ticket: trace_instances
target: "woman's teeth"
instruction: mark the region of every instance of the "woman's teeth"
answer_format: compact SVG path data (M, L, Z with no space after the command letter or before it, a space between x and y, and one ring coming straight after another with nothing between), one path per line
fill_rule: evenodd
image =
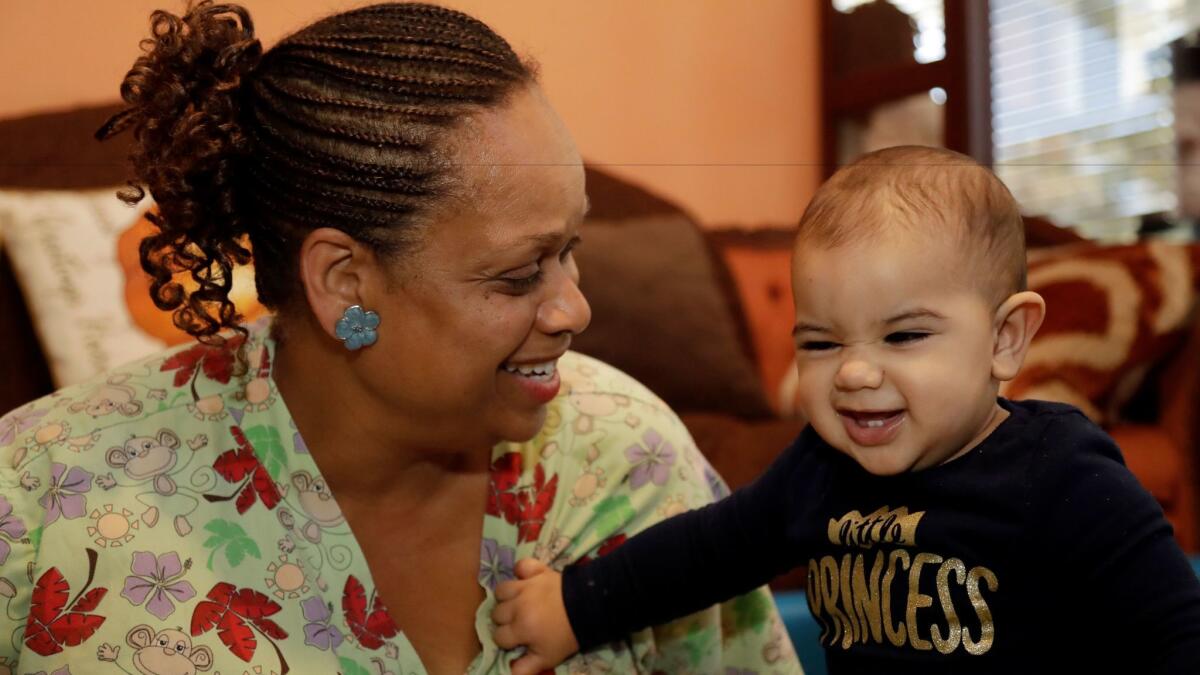
M549 380L555 375L556 369L556 362L551 361L543 363L526 366L521 366L506 364L503 367L507 372L534 379L545 380Z

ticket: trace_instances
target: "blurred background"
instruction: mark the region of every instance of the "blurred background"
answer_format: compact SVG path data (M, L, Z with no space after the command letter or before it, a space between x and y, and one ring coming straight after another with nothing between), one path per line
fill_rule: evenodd
M541 62L544 85L575 135L586 158L688 205L703 225L793 223L829 166L868 150L902 142L941 144L991 162L1027 209L1096 239L1127 242L1142 231L1191 234L1176 217L1176 179L1169 43L1200 24L1200 0L763 0L747 3L728 0L575 0L447 0L491 24L523 53ZM158 0L61 1L5 4L0 23L0 79L5 85L0 118L112 101L147 29L147 16L157 7L179 10L183 3ZM323 0L246 0L266 45L319 16L365 3Z

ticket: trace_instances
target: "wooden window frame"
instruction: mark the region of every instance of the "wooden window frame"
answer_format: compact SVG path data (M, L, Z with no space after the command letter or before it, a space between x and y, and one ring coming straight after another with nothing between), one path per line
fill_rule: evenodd
M835 12L831 0L821 0L822 109L824 175L828 178L837 168L838 148L837 119L845 117L863 116L879 105L940 87L948 93L944 109L944 147L967 154L986 166L993 164L993 148L991 118L989 10L988 0L944 0L945 38L946 55L942 60L925 64L906 64L873 68L838 76L833 69L833 21Z

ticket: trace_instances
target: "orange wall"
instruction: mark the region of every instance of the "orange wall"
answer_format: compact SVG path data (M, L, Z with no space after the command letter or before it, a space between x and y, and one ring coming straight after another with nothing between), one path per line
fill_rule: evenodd
M444 0L488 22L521 53L541 63L543 84L588 159L677 200L708 225L788 225L795 222L819 179L818 0ZM138 53L136 43L148 33L148 14L157 7L179 10L182 0L44 0L37 2L7 2L0 6L0 117L115 100L119 81ZM367 3L330 0L245 0L265 45L327 13Z

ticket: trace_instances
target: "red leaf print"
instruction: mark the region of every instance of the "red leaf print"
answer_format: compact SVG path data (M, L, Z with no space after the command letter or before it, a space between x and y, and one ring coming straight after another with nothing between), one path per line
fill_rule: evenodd
M262 349L262 355L259 368L259 377L265 377L269 376L271 367L271 362L269 349L264 346Z
M88 561L88 577L72 611L62 613L67 604L71 587L56 567L43 573L36 584L32 596L30 610L23 640L30 650L40 655L45 656L61 652L64 645L76 646L88 639L105 621L106 617L85 613L96 607L107 592L106 588L100 587L86 591L94 576L97 557L95 550L87 549Z
M237 498L236 505L237 513L244 514L256 501L254 488L251 484L247 483L241 490Z
M62 652L62 647L59 643L55 641L46 629L40 625L33 625L32 620L26 630L25 643L28 648L35 653L42 656L47 656Z
M257 641L251 629L240 616L232 612L226 612L221 618L218 630L218 635L221 640L233 654L248 663L254 655L257 645Z
M552 506L554 501L557 489L557 475L553 476L548 483L543 484L544 474L541 464L536 467L534 486L521 491L518 496L518 502L520 507L518 525L518 542L533 541L537 539L544 524L546 515Z
M177 353L163 362L160 371L177 370L173 381L174 387L180 387L187 383L194 373L199 362L208 348L204 345L196 345L186 350Z
M241 481L258 467L259 463L251 447L245 446L240 449L227 451L221 454L215 461L213 465L214 470L228 482L233 483Z
M252 624L270 638L279 639L286 639L288 636L287 632L270 619L262 618L252 619Z
M500 517L511 523L516 523L519 510L517 502L516 491L522 465L522 456L518 453L514 452L505 454L493 463L490 472L490 485L486 513L493 516Z
M89 612L95 609L107 593L107 589L102 587L98 587L89 591L76 600L70 609L73 612Z
M367 617L366 628L373 634L385 638L391 638L398 634L399 630L387 611L380 597L376 595L372 613Z
M597 550L596 555L597 558L610 553L624 543L627 539L627 535L623 534L617 534L604 541ZM580 566L587 565L596 558L586 555L576 561L576 565Z
M617 534L603 542L597 551L597 557L606 555L621 546L627 539L627 535L623 534Z
M346 581L343 597L343 610L348 625L362 646L372 650L384 646L385 640L398 634L399 630L387 612L380 598L376 595L370 617L366 613L367 601L365 589L354 576L350 575Z
M43 624L50 624L67 604L70 586L55 566L42 574L35 586L32 596L30 611L31 620L35 619Z
M50 633L61 643L71 646L76 646L83 643L89 637L105 622L106 618L96 615L71 612L63 615L53 621L49 628Z
M364 588L354 575L349 575L344 586L343 601L343 610L347 623L351 625L364 625L366 620L366 597Z
M203 361L203 371L208 378L224 384L228 383L232 375L236 352L244 340L244 336L236 335L225 341L224 345L217 347L208 347L208 351L205 355Z
M234 585L227 582L218 582L211 588L206 597L211 600L222 605L228 605L232 596L236 589Z
M230 603L230 608L239 615L251 620L262 617L270 616L280 611L281 607L265 595L248 588L238 589Z
M244 336L236 335L225 341L224 345L216 346L198 344L186 350L177 353L165 361L159 371L177 370L173 386L180 387L187 383L194 375L198 366L202 366L205 376L226 385L231 378L235 354L244 340Z
M207 632L216 627L226 609L225 605L207 601L201 601L197 605L193 612L191 624L191 632L192 636L199 636ZM211 598L212 592L209 593Z
M273 509L281 500L281 496L275 483L263 466L260 464L255 470L253 475L252 484L262 501L264 506L269 510Z

